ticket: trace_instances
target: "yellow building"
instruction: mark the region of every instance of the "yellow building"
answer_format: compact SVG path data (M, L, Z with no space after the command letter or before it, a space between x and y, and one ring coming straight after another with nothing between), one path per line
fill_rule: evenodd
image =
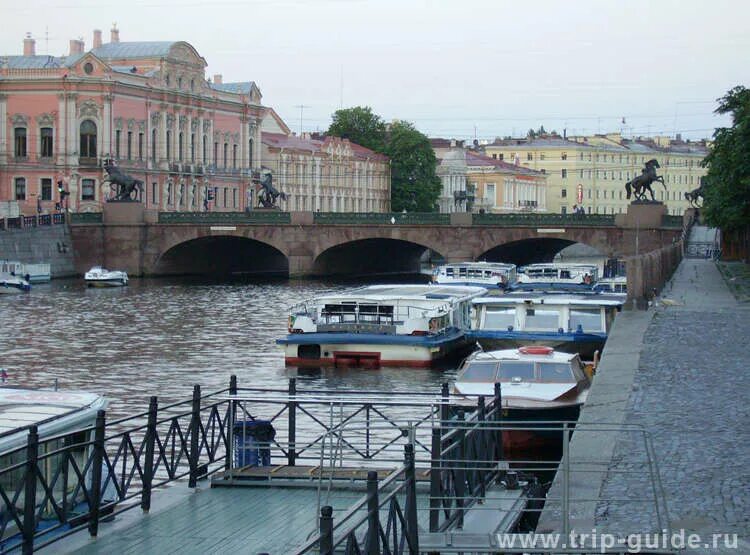
M619 133L614 134L564 138L555 134L531 138L497 140L483 147L487 156L546 173L548 177L546 206L549 212L570 213L575 205L582 205L587 213L611 214L624 213L630 200L626 198L625 183L640 174L646 161L655 158L662 167L656 172L664 177L665 187L658 183L653 184L656 199L665 202L669 214L681 214L689 206L684 194L698 187L707 170L699 165L708 152L706 141L684 141L667 137L658 137L651 139L623 139Z

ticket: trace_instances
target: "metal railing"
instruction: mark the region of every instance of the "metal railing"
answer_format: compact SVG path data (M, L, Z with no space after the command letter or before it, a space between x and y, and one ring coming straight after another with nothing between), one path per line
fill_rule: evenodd
M292 221L290 213L277 210L253 210L255 211L237 212L158 212L158 224L199 224L203 225L214 224L288 224Z
M99 212L75 212L70 214L70 220L71 224L101 224L103 221L103 213Z
M581 226L615 226L615 215L609 214L568 214L546 213L509 213L505 214L487 213L473 213L472 218L472 225L522 226L561 225L570 227Z
M319 224L349 224L372 225L390 224L407 225L450 225L450 214L438 213L421 213L417 212L395 213L374 213L342 212L315 212L313 216L314 223Z
M31 216L20 216L8 218L0 218L0 231L30 228L63 224L65 223L65 213L55 213L53 214L42 214Z

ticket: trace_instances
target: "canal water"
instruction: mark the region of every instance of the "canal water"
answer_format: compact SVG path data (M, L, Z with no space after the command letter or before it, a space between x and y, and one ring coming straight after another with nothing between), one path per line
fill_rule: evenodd
M394 368L374 369L298 369L285 367L282 353L274 341L286 333L288 307L300 301L324 292L351 288L359 283L304 280L287 280L271 282L215 283L182 278L178 279L132 279L126 288L90 289L80 280L59 280L35 286L30 294L0 296L0 367L7 369L7 385L29 387L57 387L67 390L84 390L102 394L110 398L109 418L124 416L146 409L150 395L159 395L160 404L189 398L194 384L200 384L204 392L227 388L230 375L237 374L239 386L286 388L289 376L298 376L298 387L440 393L440 384L455 377L455 368L433 369Z

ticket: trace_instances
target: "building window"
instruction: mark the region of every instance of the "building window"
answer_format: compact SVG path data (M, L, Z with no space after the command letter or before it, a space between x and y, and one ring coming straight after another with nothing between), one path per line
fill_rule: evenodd
M121 151L120 147L121 139L121 132L120 130L116 130L115 139L115 155L118 160L119 160Z
M52 178L41 178L40 195L40 199L43 201L52 201Z
M195 83L194 79L191 79L190 84L190 89L192 93L195 89Z
M224 143L223 146L223 167L226 168L228 167L228 143Z
M143 151L144 133L140 132L138 136L138 158L139 160L143 160Z
M81 200L87 201L88 200L95 200L95 183L94 179L82 179L82 186L81 191L82 193Z
M582 169L578 171L580 172L579 173L580 179L583 179L584 177L584 170Z
M15 200L26 200L26 179L22 177L17 177L19 178L15 178Z
M252 138L251 140L250 138L248 148L249 146L248 153L248 168L252 168L253 166L253 150L254 142Z
M563 179L567 178L567 169L562 169L561 172L561 176Z
M167 130L166 135L166 156L168 160L171 160L171 130Z
M153 128L151 135L151 154L152 162L156 164L157 156L157 129Z
M223 205L226 209L227 205L227 189L225 186L223 189Z
M207 158L208 154L207 147L208 149L207 137L204 133L202 141L202 160L203 164L208 162Z
M14 153L15 157L19 158L27 156L27 129L23 127L18 127L14 129Z
M533 160L533 155L530 151L528 154L527 152L527 160Z
M540 159L543 160L545 160L546 156L545 157L545 153L541 153L540 155Z
M567 198L567 191L566 189L562 189L561 192L561 197L563 198Z
M195 134L191 132L190 147L190 153L191 163L195 163Z
M497 159L497 153L492 153L492 157L493 159Z
M218 142L214 142L214 144L213 161L214 165L218 166L218 152L219 144Z
M152 203L154 206L158 205L158 183L156 182L152 182Z
M128 130L127 137L127 160L132 160L132 132Z
M232 166L235 170L237 167L237 157L238 145L234 144L233 146L232 157Z
M41 157L53 157L53 129L49 127L45 127L40 129L41 149Z
M184 135L181 131L178 135L178 159L181 163L183 160L183 155Z
M561 209L561 214L566 214L567 212L567 208L566 206L562 206Z
M182 89L182 84L183 82L182 77L178 77L177 82L177 87L178 89Z
M169 74L168 73L165 77L165 82L166 86L170 86L171 82L171 79Z
M168 205L172 205L173 203L173 185L170 181L167 186L167 201Z
M85 158L96 158L97 154L97 126L92 120L84 120L80 126L80 157Z
M561 156L562 161L563 160L567 160L567 153L563 152Z

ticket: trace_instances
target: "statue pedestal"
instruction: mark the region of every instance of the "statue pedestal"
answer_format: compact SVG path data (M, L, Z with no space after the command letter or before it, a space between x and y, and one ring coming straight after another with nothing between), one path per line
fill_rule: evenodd
M618 227L629 228L659 228L662 224L662 217L667 214L667 208L662 202L639 202L628 205L626 214L617 214L615 218L615 223Z
M103 206L103 224L134 225L144 224L144 205L140 202L130 202L126 201L116 202L106 202Z

